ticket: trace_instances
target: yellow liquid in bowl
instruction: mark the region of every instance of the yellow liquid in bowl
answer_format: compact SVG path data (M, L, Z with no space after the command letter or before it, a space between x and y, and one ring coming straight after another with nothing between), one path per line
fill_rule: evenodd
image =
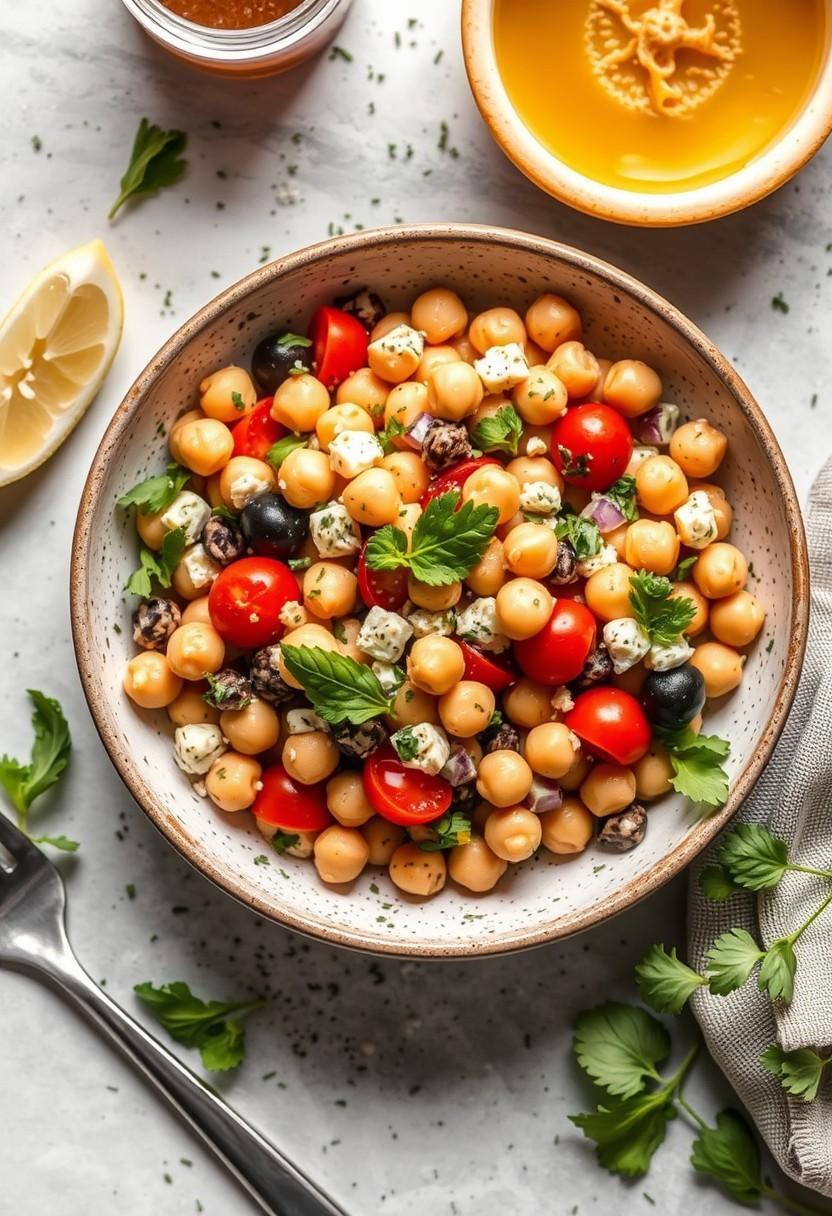
M508 94L522 122L547 149L571 168L605 185L638 192L666 193L701 187L729 176L763 153L796 118L813 90L827 45L824 0L495 0L494 35L498 68ZM666 91L666 109L661 108L651 87L655 77L638 56L644 47L660 68L673 67L656 89ZM681 41L671 48L650 38L657 19L662 30L675 29ZM711 20L717 32L714 39L706 34ZM707 53L689 44L712 45Z

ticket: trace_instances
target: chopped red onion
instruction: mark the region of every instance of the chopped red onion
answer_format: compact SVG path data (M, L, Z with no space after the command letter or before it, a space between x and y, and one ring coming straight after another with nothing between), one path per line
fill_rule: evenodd
M563 804L563 793L560 785L556 781L539 777L535 777L532 783L527 802L530 810L534 813L539 815L558 808Z
M404 441L415 450L421 449L428 433L435 421L434 417L429 413L421 412L407 428L403 437Z
M589 519L596 524L600 532L604 533L611 532L626 521L626 517L616 504L610 499L603 495L593 495L592 501L582 510L581 516Z
M679 417L679 409L676 405L669 403L662 403L639 418L637 424L637 439L644 444L667 445L671 438L677 426Z
M454 744L451 749L449 757L440 774L451 785L455 787L465 784L475 779L477 775L476 767L471 757L465 748L460 744Z

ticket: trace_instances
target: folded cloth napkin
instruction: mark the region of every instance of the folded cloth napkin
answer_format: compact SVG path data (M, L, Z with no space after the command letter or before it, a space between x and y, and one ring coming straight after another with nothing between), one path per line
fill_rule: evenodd
M832 907L800 937L794 996L790 1006L773 1005L753 980L726 998L700 990L692 1003L709 1050L745 1104L781 1168L796 1182L832 1197L832 1087L827 1082L811 1104L790 1096L758 1062L761 1052L775 1042L786 1051L808 1046L827 1056L832 1048ZM762 823L788 844L790 861L825 869L832 865L832 459L821 472L810 494L807 527L812 585L810 629L805 661L792 711L771 760L733 822ZM688 958L691 966L704 971L706 951L721 933L735 926L745 928L764 946L793 931L817 908L827 888L822 879L789 873L774 890L758 895L741 891L722 904L706 900L697 885L702 866L714 862L720 839L692 871L689 894Z

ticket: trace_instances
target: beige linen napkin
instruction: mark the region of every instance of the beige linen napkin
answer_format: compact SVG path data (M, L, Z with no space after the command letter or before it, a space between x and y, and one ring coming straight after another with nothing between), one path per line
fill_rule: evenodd
M753 980L728 997L716 997L701 989L692 1003L710 1052L748 1109L781 1168L797 1182L832 1197L832 1087L827 1080L813 1103L790 1097L759 1063L760 1053L773 1042L788 1050L810 1046L826 1056L832 1047L832 907L800 938L794 999L789 1007L773 1006ZM810 630L805 661L793 708L771 760L733 822L761 823L787 842L791 861L822 868L832 865L832 459L822 470L810 494L807 527L812 581ZM703 865L714 862L720 840L692 871L689 894L688 958L691 966L704 971L705 953L719 934L733 926L744 927L765 945L791 932L817 907L826 889L824 882L808 876L790 874L769 894L735 893L725 904L707 901L696 883Z

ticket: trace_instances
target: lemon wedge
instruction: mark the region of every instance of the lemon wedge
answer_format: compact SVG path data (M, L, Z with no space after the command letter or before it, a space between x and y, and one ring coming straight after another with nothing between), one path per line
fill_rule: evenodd
M22 478L50 457L79 421L97 393L117 351L123 327L123 299L117 276L103 244L97 239L56 259L35 277L0 324L0 487Z

